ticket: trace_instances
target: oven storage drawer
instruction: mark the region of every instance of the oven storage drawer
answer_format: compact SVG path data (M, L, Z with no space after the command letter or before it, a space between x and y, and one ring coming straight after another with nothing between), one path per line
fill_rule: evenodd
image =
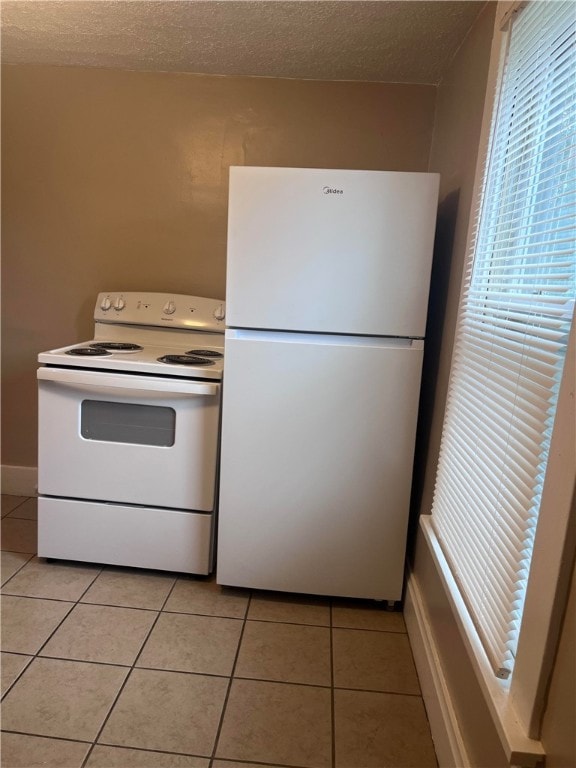
M38 556L65 559L206 575L212 571L213 515L179 511L39 497L38 502Z
M209 512L214 509L217 465L220 400L220 383L53 368L39 368L39 493L52 496Z

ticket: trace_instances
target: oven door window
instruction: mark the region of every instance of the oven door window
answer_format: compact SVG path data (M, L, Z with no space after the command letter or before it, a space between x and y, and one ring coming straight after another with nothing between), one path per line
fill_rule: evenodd
M98 400L83 400L81 404L81 434L84 439L97 441L167 447L173 446L175 441L175 430L176 414L173 408L162 406L136 404Z

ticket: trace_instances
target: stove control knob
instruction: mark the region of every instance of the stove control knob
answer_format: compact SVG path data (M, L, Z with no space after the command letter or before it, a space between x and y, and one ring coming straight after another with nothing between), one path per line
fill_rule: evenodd
M114 308L116 311L120 311L124 309L126 305L125 301L123 298L119 297L115 300L114 304Z
M111 308L112 304L112 303L109 297L105 297L102 301L100 307L102 311L106 312Z
M213 314L215 319L219 321L223 320L225 316L225 311L224 306L221 304L215 309Z
M170 300L164 305L163 310L164 314L168 314L169 315L173 314L176 310L176 306L174 301Z

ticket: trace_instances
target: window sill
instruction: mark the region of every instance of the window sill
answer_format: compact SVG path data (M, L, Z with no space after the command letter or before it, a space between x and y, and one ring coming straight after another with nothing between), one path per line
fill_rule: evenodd
M510 682L497 679L488 660L438 541L429 515L421 515L420 524L444 588L473 670L483 694L484 698L510 766L523 766L527 768L537 768L543 764L545 755L543 747L540 741L528 738L510 701Z

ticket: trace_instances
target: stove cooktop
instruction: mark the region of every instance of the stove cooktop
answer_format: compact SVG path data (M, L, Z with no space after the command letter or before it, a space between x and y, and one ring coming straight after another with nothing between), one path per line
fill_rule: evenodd
M49 365L92 368L147 374L221 379L223 370L223 348L192 348L188 341L185 346L174 347L140 344L131 344L129 349L116 347L117 341L113 344L95 341L90 341L43 352L38 357L38 362Z

